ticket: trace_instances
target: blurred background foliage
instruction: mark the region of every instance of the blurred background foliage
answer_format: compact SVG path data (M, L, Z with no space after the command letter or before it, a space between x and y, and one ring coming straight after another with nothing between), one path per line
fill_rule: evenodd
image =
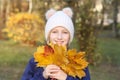
M15 40L13 41L19 42L23 44L23 43L25 44L34 45L32 46L36 45L37 40L38 41L43 42L43 35L44 37L43 31L44 27L44 23L43 19L36 14L27 13L23 12L25 13L18 13L12 16L10 16L6 22L6 26L3 30L4 34L5 32L9 38ZM40 35L41 33L41 37Z
M0 64L3 64L2 62L6 62L4 64L0 69L2 71L4 67L10 66L12 68L19 65L19 62L24 64L23 65L22 67L17 69L19 75L23 73L20 71L24 69L21 69L24 68L29 58L31 57L35 50L37 46L45 43L44 40L44 26L46 21L45 17L45 13L48 9L53 8L56 10L60 10L65 7L71 7L74 13L73 20L75 27L75 37L70 47L71 48L75 48L80 51L85 51L87 55L86 56L91 66L90 68L93 80L118 80L119 75L118 77L117 75L112 77L112 73L114 74L118 69L120 73L119 65L120 67L119 52L120 52L118 48L120 47L119 41L120 35L120 1L118 0L0 0L0 40L1 48L0 55L1 61L0 59ZM7 77L2 74L0 74L0 80L1 80L5 79L2 77L6 77L6 80L7 80L7 78ZM101 67L98 67L101 63L106 64ZM9 76L8 75L8 80L9 79L13 80L13 78ZM105 68L106 72L102 71L100 70ZM13 77L15 78L19 77L17 75ZM97 65L97 68L93 67ZM113 68L113 71L111 71L111 68ZM110 70L111 74L108 74ZM107 78L102 78L105 77L108 76ZM101 77L98 76L101 75ZM32 46L34 47L29 47ZM8 70L9 72L9 67ZM3 71L4 72L7 70ZM102 74L105 73L107 74Z

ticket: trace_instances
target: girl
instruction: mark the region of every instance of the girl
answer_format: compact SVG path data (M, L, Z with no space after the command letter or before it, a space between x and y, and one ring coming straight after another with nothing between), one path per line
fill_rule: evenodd
M56 11L52 9L47 11L46 13L46 17L47 21L45 28L45 36L47 44L51 43L60 45L68 47L73 39L74 33L74 26L71 18L72 18L73 13L71 9L69 8L64 8L64 9L60 11ZM84 71L86 74L86 76L81 78L81 79L80 78L76 76L76 77L71 76L64 72L59 66L52 64L46 66L45 68L41 67L36 67L36 63L37 64L34 60L34 58L31 58L25 70L21 80L46 80L53 79L60 80L90 80L90 77L88 68L87 67Z

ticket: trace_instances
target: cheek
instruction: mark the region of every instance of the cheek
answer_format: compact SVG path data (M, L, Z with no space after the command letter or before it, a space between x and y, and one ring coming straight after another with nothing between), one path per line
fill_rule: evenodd
M65 41L68 43L70 39L69 35L65 35L67 36L64 36Z
M50 34L49 37L50 42L54 41L53 40L56 36L54 34Z

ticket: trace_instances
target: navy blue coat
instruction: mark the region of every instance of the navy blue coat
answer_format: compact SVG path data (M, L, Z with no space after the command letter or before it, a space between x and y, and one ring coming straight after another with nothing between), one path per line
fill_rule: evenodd
M30 60L22 76L21 80L46 80L43 76L42 74L44 70L42 67L36 67L36 62L34 62L34 58L30 59ZM80 79L78 77L74 78L74 77L68 75L66 80L90 80L90 76L88 68L85 69L86 76Z

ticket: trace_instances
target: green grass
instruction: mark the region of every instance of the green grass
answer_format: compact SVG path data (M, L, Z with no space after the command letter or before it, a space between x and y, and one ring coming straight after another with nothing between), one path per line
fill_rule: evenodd
M26 65L27 65L28 60L33 56L34 51L36 51L36 47L31 47L25 46L15 43L12 41L0 41L0 73L1 71L0 76L0 80L20 80L20 78L24 70ZM120 60L119 55L120 57L120 40L108 38L102 38L98 39L98 46L96 50L96 51L100 53L102 57L101 63L100 64L96 66L92 66L90 65L89 67L91 76L91 80L119 80L120 78L119 76L120 72ZM78 46L74 45L72 46L76 47ZM75 42L77 41L73 42L73 43L77 43Z
M0 80L16 80L20 79L20 78L25 67L30 57L32 57L33 53L35 50L35 48L26 46L27 47L18 44L11 41L0 41L0 73L1 71L0 76Z
M99 39L99 44L98 49L102 51L99 51L102 55L104 57L102 62L103 62L107 63L105 62L112 64L112 65L116 65L120 66L120 40L119 39L107 38L101 38L103 39Z
M101 63L99 65L92 67L94 66L90 66L91 74L92 80L119 80L120 78L119 73L120 75L120 57L119 59L120 55L120 41L119 39L107 38L99 38L97 42L97 47L96 52L100 53L101 55L101 59L102 57Z
M120 75L120 69L117 65L117 68L116 66L112 66L107 64L106 65L102 65L96 66L92 67L94 66L90 66L91 80L119 80L120 78L119 73Z

